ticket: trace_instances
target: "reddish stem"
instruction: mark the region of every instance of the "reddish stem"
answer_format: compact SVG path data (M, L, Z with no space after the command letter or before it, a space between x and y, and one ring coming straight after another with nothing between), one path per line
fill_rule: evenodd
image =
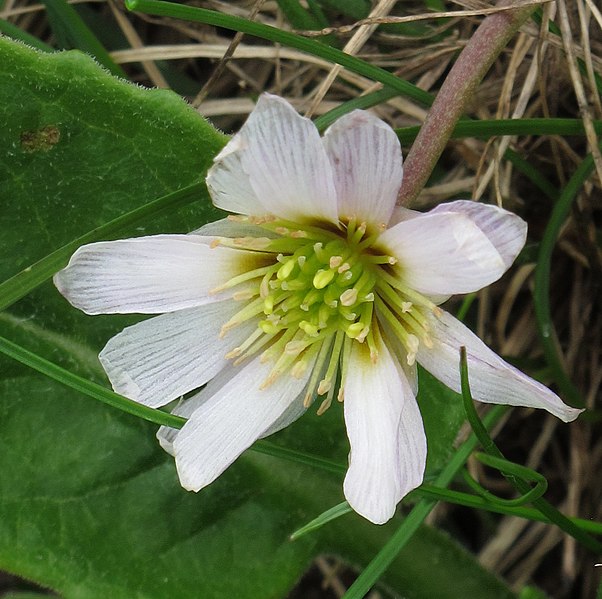
M522 24L536 8L533 4L512 10L496 13L485 18L460 54L445 80L411 148L404 165L403 183L398 196L397 204L406 205L415 200L426 183L446 145L457 122L463 114L477 87L495 60ZM515 2L503 0L499 6L507 6Z

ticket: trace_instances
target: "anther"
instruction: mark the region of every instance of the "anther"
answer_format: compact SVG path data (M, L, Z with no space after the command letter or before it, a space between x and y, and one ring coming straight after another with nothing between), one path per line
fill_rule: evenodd
M321 269L316 272L313 278L313 286L317 289L322 289L326 287L333 279L335 275L335 271L331 270L332 269L326 270Z
M352 289L348 289L343 292L340 296L340 301L342 305L348 307L353 305L357 302L358 293L357 289L353 288Z
M282 266L277 271L276 275L279 280L283 280L288 278L290 276L296 265L295 261L292 259L287 260L289 261L284 262Z
M317 391L317 395L322 395L328 392L331 388L332 384L330 380L322 379L319 384Z
M339 267L342 263L343 259L342 256L332 256L329 261L329 267L333 269Z
M239 291L232 294L232 298L236 301L248 300L249 299L253 298L256 294L254 291L250 290L242 290L244 291Z
M364 329L364 324L360 322L354 322L347 327L345 331L350 338L355 339L361 335Z

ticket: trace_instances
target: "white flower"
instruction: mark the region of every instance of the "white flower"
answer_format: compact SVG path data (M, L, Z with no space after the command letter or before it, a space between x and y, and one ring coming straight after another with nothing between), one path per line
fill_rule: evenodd
M391 518L400 499L423 482L427 444L415 397L417 389L416 361L454 390L459 391L459 347L466 346L473 396L480 401L546 409L566 422L575 419L580 411L567 406L551 391L503 361L460 322L436 306L452 294L473 292L497 280L512 263L525 242L526 225L519 217L499 208L462 200L442 205L424 214L394 207L402 179L402 156L394 130L368 112L355 111L339 119L321 139L312 122L299 116L286 101L265 93L241 130L216 158L206 180L215 205L236 215L209 225L189 235L164 235L90 244L77 250L66 269L56 275L55 284L73 305L89 313L164 313L126 329L109 341L99 357L116 391L147 406L160 407L205 384L205 388L173 410L189 420L180 431L162 427L157 435L163 447L174 455L182 486L195 492L209 484L255 441L285 427L300 416L317 395L323 397L319 410L325 410L334 398L338 380L351 452L343 489L350 506L372 522L381 524Z

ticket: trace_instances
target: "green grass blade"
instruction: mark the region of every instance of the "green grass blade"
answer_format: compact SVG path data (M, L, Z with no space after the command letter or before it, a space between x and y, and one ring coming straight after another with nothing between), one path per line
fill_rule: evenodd
M0 284L0 311L5 309L23 297L52 276L59 270L65 266L73 252L83 244L95 241L114 238L118 233L129 228L150 216L155 216L167 210L173 210L198 200L201 195L208 195L204 182L192 185L180 190L162 197L123 215L89 232L56 250L13 276Z
M122 396L98 384L76 375L14 343L0 335L0 352L45 375L52 379L106 404L138 417L157 424L181 428L187 420L162 411L150 408Z
M319 42L270 26L250 21L242 18L213 11L160 0L126 0L126 7L131 10L159 16L165 16L207 24L243 33L282 44L321 58L330 62L338 64L351 71L383 84L395 90L400 94L428 106L432 104L433 96L408 82L401 79L387 71L369 64L362 60Z
M0 18L0 33L5 35L11 38L22 42L32 47L44 52L53 52L54 50L52 47L46 44L34 36L23 30L6 20Z
M70 45L95 57L97 61L110 71L114 75L125 78L127 77L123 69L114 62L104 47L80 17L76 10L64 0L41 0L46 7L49 21L56 35L63 43L64 48Z
M575 407L584 407L585 403L579 392L570 379L558 354L556 343L556 336L551 314L550 301L550 277L552 254L559 233L570 212L572 204L581 188L594 169L594 162L591 153L581 163L567 184L554 207L540 245L538 260L536 266L534 280L534 305L539 334L546 359L551 368L554 379L565 399Z

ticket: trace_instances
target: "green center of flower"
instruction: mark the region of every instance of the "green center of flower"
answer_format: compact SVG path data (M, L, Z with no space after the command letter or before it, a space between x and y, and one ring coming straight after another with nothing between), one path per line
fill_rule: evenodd
M373 362L377 359L375 328L385 326L395 336L408 364L413 364L420 341L430 345L425 310L436 309L430 301L400 283L395 274L396 258L377 248L378 233L367 233L366 225L353 219L341 224L339 229L317 226L304 226L271 218L233 217L239 221L248 222L265 230L266 237L219 238L220 245L260 252L266 259L267 265L235 277L215 291L234 288L233 298L247 303L222 327L222 336L234 327L254 318L258 327L245 341L226 356L238 363L262 350L262 360L273 362L273 367L263 386L267 387L284 371L301 378L310 364L314 365L309 381L306 403L310 403L315 393L326 396L319 410L324 411L331 403L337 377L344 378L352 343L367 343Z
M304 243L291 255L278 254L277 263L263 278L260 287L260 295L263 300L263 311L266 317L260 321L259 326L266 333L271 334L290 328L297 328L305 334L308 342L342 331L352 339L364 340L370 331L373 308L376 273L372 267L369 254L363 252L369 240L362 240L365 229L348 226L347 237L321 241L310 240Z

